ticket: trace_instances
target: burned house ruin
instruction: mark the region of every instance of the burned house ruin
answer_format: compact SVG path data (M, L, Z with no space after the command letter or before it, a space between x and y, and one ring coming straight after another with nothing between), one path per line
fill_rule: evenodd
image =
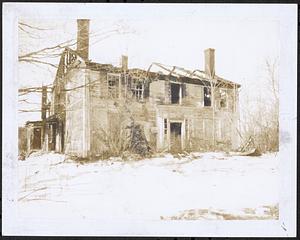
M128 68L128 56L122 56L120 67L107 64L96 63L89 60L89 20L82 19L78 20L77 50L66 48L61 55L59 65L52 89L52 99L50 103L42 99L42 121L27 123L28 135L28 151L32 146L42 148L46 151L55 151L83 157L101 155L105 148L104 140L106 132L113 128L120 114L141 126L145 136L151 147L157 151L209 150L224 149L233 149L239 146L238 124L239 114L238 103L239 98L238 94L239 84L223 79L215 74L215 50L210 48L204 51L205 61L204 71L198 70L188 70L180 67L163 65L159 63L152 63L147 70ZM47 89L43 93L43 99L47 99Z

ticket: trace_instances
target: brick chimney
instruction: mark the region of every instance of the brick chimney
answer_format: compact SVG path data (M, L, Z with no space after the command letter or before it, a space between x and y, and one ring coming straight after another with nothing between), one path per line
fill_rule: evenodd
M82 57L86 62L89 58L89 19L77 19L77 52L81 58Z
M122 69L123 71L127 71L128 69L128 56L122 55L121 58L121 63Z
M209 48L204 51L205 59L205 72L209 77L213 78L215 74L215 49Z

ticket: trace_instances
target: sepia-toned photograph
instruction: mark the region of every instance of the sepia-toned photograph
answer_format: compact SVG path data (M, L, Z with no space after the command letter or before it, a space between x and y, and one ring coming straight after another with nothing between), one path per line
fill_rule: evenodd
M296 232L295 222L296 210L296 129L297 5L197 4L32 4L15 4L4 4L4 55L8 60L3 64L4 74L4 132L5 140L2 164L6 186L3 191L4 233L11 235L71 235L206 236L294 236Z

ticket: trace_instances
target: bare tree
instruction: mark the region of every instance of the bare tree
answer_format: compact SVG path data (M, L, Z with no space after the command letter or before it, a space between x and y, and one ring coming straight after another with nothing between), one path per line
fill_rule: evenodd
M22 45L22 41L20 41L18 58L19 64L24 64L22 63L33 65L53 73L58 66L59 59L63 51L67 48L74 48L77 43L77 38L70 38L70 39L63 41L59 43L48 46L42 47L38 49L34 50L30 47ZM19 35L31 41L36 41L42 43L47 36L47 34L53 30L53 27L42 27L22 20L18 22ZM102 28L93 32L89 33L90 41L90 46L100 42L116 35L135 33L134 29L129 29L126 25L116 23L112 27L106 28ZM42 89L41 85L39 86L24 87L19 89L19 103L29 104L29 100L27 98L28 94L33 93L41 94ZM42 111L39 109L20 109L19 113L37 112ZM41 103L31 103L38 105ZM51 85L47 85L50 89Z
M265 81L265 85L261 88L263 96L261 94L252 101L253 105L251 106L250 102L249 97L242 109L243 109L244 118L242 123L243 129L243 133L246 139L251 136L254 140L257 148L262 152L271 151L279 151L279 90L277 69L278 64L277 59L273 60L265 60L265 74L266 72Z
M31 51L21 54L19 54L18 59L19 62L24 62L28 63L37 64L47 65L52 67L57 68L57 65L52 63L49 59L57 58L61 55L62 51L66 48L70 48L74 47L77 43L75 38L60 43L55 45L42 48L35 51ZM131 29L129 29L125 26L118 24L111 29L105 30L101 29L89 34L92 42L91 45L95 44L113 36L114 35L133 33L135 32ZM52 29L35 26L24 22L19 22L18 27L21 32L27 35L27 37L34 39L38 39L42 41L41 34L46 31Z

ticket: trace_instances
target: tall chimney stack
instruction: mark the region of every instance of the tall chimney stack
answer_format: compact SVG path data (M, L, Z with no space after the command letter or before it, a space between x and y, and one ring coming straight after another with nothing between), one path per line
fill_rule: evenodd
M89 19L77 19L77 52L81 58L82 57L86 62L89 58Z
M215 49L209 48L204 51L205 59L205 72L209 77L213 78L215 75Z
M121 61L122 69L123 71L127 71L128 69L128 56L122 55L121 57Z

